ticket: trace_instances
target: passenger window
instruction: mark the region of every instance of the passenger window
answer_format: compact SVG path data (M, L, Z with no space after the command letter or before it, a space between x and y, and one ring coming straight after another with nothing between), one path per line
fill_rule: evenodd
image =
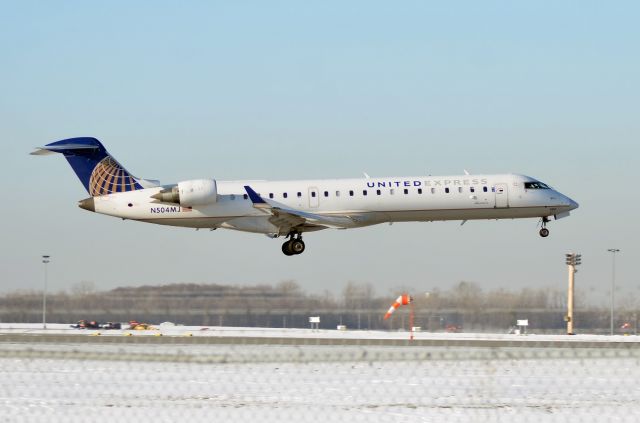
M483 188L483 192L486 192L484 193L488 192L488 189L485 185Z
M316 193L317 192L313 191L312 190L311 195L314 199L316 197Z
M405 195L408 194L408 188L407 190L405 187L404 192Z
M329 192L328 191L324 191L324 196L327 197L329 196Z
M269 193L269 198L273 199L274 198L274 194L273 193Z
M246 201L248 198L248 194L244 194L243 197Z
M302 193L301 192L297 192L297 196L298 198L302 197Z
M394 195L395 191L394 189L390 189L390 195Z
M366 196L367 194L367 190L363 190L363 196Z
M473 193L475 192L475 188L474 187L470 187L470 192Z
M289 195L285 192L284 194L283 192L283 198L287 198L288 196Z
M340 195L340 191L336 191L335 195L337 196L335 197L339 197Z
M458 187L458 192L461 193L463 192L463 188L462 187Z
M436 191L435 188L431 188L431 193L434 194L435 194Z
M446 189L445 187L445 193L449 193L450 191L451 190L447 187Z
M422 188L418 188L417 192L419 193L417 194L422 194L423 192Z
M377 189L379 190L376 191L377 195L381 195L381 190Z
M354 191L352 190L350 190L349 193L350 196L353 196L354 195Z

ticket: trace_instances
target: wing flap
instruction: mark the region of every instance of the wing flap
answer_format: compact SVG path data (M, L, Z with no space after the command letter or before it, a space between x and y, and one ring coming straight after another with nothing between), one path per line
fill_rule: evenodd
M272 209L272 217L268 220L276 226L281 227L295 227L301 225L305 223L305 219L299 217L286 212L281 211L276 209Z
M275 207L271 209L281 215L286 214L300 219L307 223L336 228L343 228L352 227L354 222L352 218L341 216L325 216L293 209L284 209Z

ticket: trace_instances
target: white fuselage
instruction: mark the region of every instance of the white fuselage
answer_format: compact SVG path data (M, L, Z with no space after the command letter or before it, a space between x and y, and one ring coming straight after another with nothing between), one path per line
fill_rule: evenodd
M211 204L186 208L176 204L159 202L150 197L164 188L157 187L93 197L92 208L96 212L122 218L166 225L195 228L226 228L278 236L287 235L288 227L274 224L271 215L253 205L244 188L248 185L272 206L298 210L324 216L348 216L351 222L347 227L359 227L388 222L417 221L563 217L579 206L573 200L550 188L525 189L525 183L537 180L526 176L513 174L486 175L433 176L281 181L217 181L217 201ZM302 231L312 231L324 228L310 226Z

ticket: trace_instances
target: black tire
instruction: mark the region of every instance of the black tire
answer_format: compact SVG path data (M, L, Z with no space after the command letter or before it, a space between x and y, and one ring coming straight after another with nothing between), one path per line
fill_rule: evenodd
M285 255L290 256L294 254L291 248L291 241L289 240L282 244L282 251Z
M549 236L549 230L546 228L542 228L539 233L541 237L545 238Z
M290 250L292 253L297 255L303 253L305 249L305 243L300 239L295 239L291 241L290 242Z

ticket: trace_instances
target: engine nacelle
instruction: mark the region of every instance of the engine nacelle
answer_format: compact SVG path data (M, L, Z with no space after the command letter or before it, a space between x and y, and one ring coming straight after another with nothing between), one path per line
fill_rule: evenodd
M186 207L212 204L217 202L217 184L215 179L199 179L180 182L175 186L162 190L151 197L162 202L176 203Z
M187 207L212 204L217 202L217 184L215 179L200 179L181 182L178 183L179 201L181 205Z

